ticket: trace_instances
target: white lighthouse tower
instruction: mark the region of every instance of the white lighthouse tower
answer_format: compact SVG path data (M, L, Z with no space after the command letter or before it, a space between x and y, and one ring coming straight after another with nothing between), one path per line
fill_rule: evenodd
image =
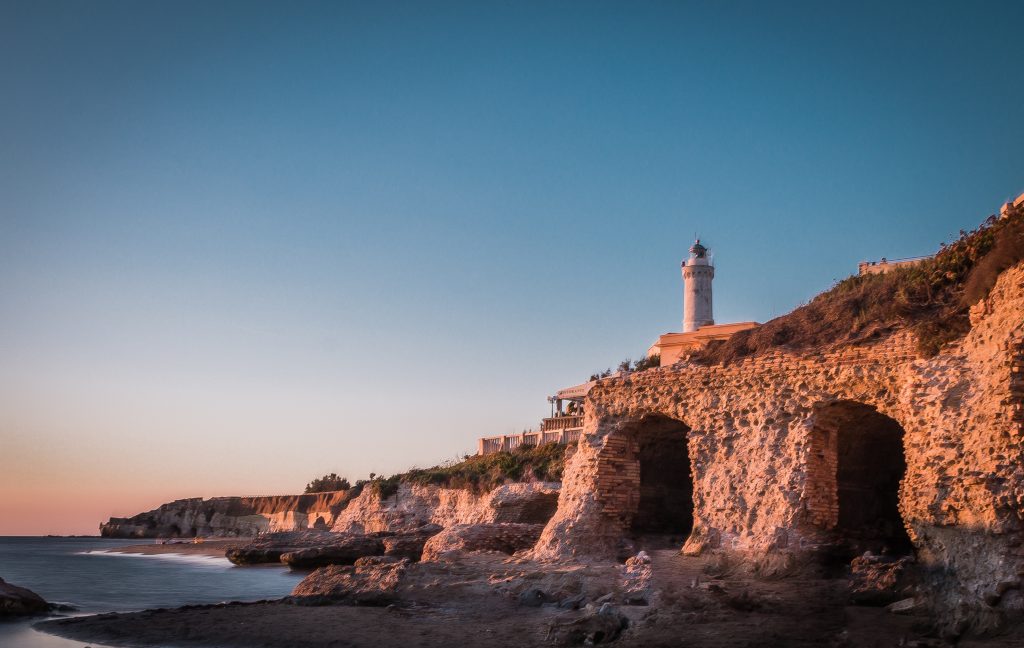
M689 251L691 256L683 262L681 270L684 283L683 329L684 333L697 331L701 327L713 325L714 321L712 311L712 282L714 275L714 268L709 262L707 255L707 249L697 239Z

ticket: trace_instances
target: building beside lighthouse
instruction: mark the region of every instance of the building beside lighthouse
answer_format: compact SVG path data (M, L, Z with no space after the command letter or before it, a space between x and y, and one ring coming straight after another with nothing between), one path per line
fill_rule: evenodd
M673 364L689 351L696 350L714 340L725 340L737 332L756 327L757 322L745 322L725 324L715 324L713 313L713 297L712 284L716 270L708 255L708 249L697 239L689 251L689 256L681 265L683 284L683 319L681 332L663 334L648 350L647 356L660 355L660 367Z

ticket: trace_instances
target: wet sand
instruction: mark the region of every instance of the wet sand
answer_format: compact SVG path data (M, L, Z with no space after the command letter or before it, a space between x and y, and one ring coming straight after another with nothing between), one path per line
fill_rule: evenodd
M206 540L200 543L196 543L189 541L174 541L142 543L111 548L106 551L113 553L152 555L170 554L214 556L223 558L228 547L245 544L253 540L249 538L231 538L229 539L220 539Z

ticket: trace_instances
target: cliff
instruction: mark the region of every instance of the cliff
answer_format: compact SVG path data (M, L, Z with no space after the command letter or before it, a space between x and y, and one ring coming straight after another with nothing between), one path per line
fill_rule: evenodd
M435 524L446 528L456 525L510 522L525 523L546 523L557 507L560 484L556 482L527 482L501 485L486 493L478 494L471 490L418 484L401 483L393 495L383 498L376 489L366 488L337 518L331 530L340 532L369 533L383 531L401 532L410 531L426 524Z
M336 491L314 494L255 497L219 497L207 499L197 498L183 499L164 504L156 509L127 518L113 518L99 526L103 537L141 538L213 536L253 536L267 532L313 529L331 529L339 515L353 498L353 491Z
M402 482L393 494L382 496L379 489L372 487L316 494L291 496L194 498L174 501L130 518L112 518L100 526L102 536L134 538L215 536L226 537L248 537L270 532L295 531L314 529L362 533L385 531L399 532L410 531L427 524L443 526L500 522L545 523L555 511L560 485L556 482L506 483L482 494L471 490Z

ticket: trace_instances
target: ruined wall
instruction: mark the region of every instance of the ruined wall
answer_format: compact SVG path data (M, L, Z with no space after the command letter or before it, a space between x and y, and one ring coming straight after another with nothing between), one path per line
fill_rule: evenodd
M934 358L917 358L912 337L906 331L844 348L804 353L780 352L721 366L680 365L603 380L588 394L584 432L577 451L567 463L559 507L534 550L539 559L594 553L613 554L639 508L640 464L637 449L651 420L675 419L686 426L693 480L694 523L684 550L692 553L711 548L754 554L772 551L809 551L835 539L838 520L835 464L822 444L830 425L836 434L858 434L839 419L822 420L822 407L868 407L902 427L906 471L899 488L899 512L920 558L934 568L936 590L950 602L968 600L976 620L980 609L1021 608L1020 575L1024 569L1022 427L1024 423L1024 264L1004 272L988 297L971 310L972 332Z

